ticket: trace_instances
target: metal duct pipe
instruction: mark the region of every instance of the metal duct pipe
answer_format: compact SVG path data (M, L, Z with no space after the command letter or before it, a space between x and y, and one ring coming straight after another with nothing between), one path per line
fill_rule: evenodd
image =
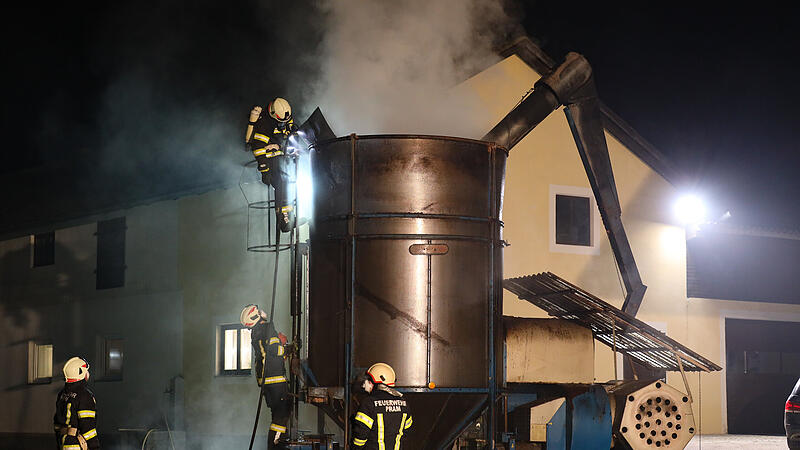
M646 288L642 281L621 220L621 209L605 137L598 97L589 63L582 55L570 51L558 68L535 83L533 93L525 99L496 125L482 140L496 143L510 150L554 110L563 103L569 124L597 203L626 291L623 311L635 316L641 304Z
M554 110L563 104L569 104L586 95L584 88L589 87L593 92L592 70L587 60L578 53L571 52L566 55L565 62L554 71L535 83L533 93L525 99L486 134L481 140L496 143L510 150Z

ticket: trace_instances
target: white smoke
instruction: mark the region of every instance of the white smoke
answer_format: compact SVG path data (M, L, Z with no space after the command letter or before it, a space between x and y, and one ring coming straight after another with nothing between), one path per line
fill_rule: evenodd
M319 79L314 83L308 99L320 106L335 132L339 134L413 133L474 137L479 130L474 118L475 106L452 92L453 87L499 60L492 47L513 24L499 1L483 0L320 0L325 29L319 49Z

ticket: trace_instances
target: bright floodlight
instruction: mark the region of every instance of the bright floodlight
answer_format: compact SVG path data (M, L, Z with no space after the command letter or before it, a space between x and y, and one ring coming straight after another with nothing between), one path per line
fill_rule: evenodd
M679 198L675 205L675 212L678 219L682 224L689 225L695 225L703 223L705 221L706 211L705 206L700 198L694 195L686 195L680 198Z

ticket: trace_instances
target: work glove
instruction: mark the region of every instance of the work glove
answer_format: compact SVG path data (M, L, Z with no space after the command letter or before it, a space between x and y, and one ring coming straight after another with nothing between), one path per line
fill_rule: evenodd
M262 108L259 106L254 106L250 113L249 122L252 123L256 122L260 117L262 112Z
M279 332L278 335L281 345L286 346L288 339L286 335L281 332Z
M301 347L302 342L298 339L297 341L285 344L284 345L285 353L290 355L293 354L298 351Z

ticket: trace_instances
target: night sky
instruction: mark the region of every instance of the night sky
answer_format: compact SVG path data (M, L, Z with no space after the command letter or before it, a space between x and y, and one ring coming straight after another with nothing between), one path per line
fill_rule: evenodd
M601 99L671 160L691 181L688 187L706 197L710 209L732 211L732 223L800 230L800 213L797 206L800 195L800 146L796 138L797 105L800 95L797 86L799 39L795 21L799 14L796 7L774 6L770 2L754 3L652 2L593 2L594 6L575 8L567 2L538 2L539 13L529 10L524 24L531 35L538 34L542 46L550 55L562 55L571 50L584 54L593 66Z
M4 57L2 127L5 142L0 177L43 166L60 172L79 184L89 178L113 179L117 151L134 155L138 173L158 175L160 165L178 164L202 172L203 157L196 161L180 147L195 138L182 133L170 143L152 138L153 122L160 131L218 121L238 130L250 106L287 90L286 74L315 71L313 62L303 58L304 51L314 49L321 37L309 2L201 2L154 2L58 3L45 7L28 1L3 14L3 53ZM600 98L672 161L692 181L682 188L703 194L716 214L731 210L733 223L800 230L800 213L796 207L800 192L800 154L795 137L795 110L800 94L795 86L798 61L797 8L753 5L638 2L586 2L530 2L510 8L530 36L558 61L570 50L584 54L593 66ZM286 35L287 24L304 23L304 34ZM113 131L124 128L128 134L121 136Z

